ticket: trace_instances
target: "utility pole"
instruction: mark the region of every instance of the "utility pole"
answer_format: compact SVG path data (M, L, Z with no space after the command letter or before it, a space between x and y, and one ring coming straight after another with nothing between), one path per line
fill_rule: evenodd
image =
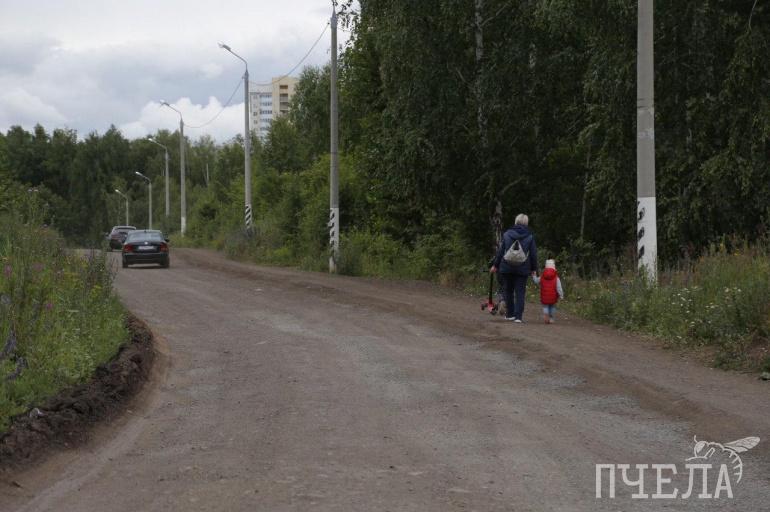
M184 149L185 145L184 136L184 123L182 113L165 101L161 100L161 106L165 106L177 112L180 119L180 126L179 130L180 134L180 183L181 207L180 232L182 237L184 236L186 229L186 198L185 175L185 153Z
M139 171L135 171L135 174L143 179L147 182L148 186L148 227L151 231L152 229L152 181L146 176Z
M180 204L181 216L180 230L181 236L184 237L186 230L186 199L185 168L185 156L184 121L180 112L180 187L181 189L180 193L181 197Z
M165 153L165 175L164 173L165 181L165 215L166 219L170 214L169 197L169 156L168 149L165 145L161 144L151 137L147 137L149 141L163 148Z
M654 57L653 34L653 0L638 0L638 46L637 69L637 241L638 250L637 255L639 269L644 270L649 281L653 284L657 282L657 238L656 215L655 172L654 111Z
M124 198L126 203L125 206L125 210L126 226L130 225L129 222L129 199L127 195L122 193L119 189L115 189L116 194L117 193Z
M245 202L244 217L246 231L252 228L252 204L251 181L251 172L250 168L251 158L251 144L249 120L249 79L248 64L246 60L236 53L227 45L223 43L219 43L219 47L224 49L242 61L245 65L244 80L244 154L245 159L244 174L244 198Z
M247 66L244 75L244 127L245 125L244 138L245 166L245 208L244 212L245 226L247 231L251 229L252 225L252 205L251 182L251 142L249 122L249 74Z
M337 272L337 263L339 259L339 228L340 224L339 213L338 168L338 107L337 84L337 21L336 6L333 6L333 13L331 19L331 33L330 106L330 209L328 226L330 231L330 249L329 270L332 274Z
M170 214L169 187L169 156L167 148L165 154L165 216L167 219Z

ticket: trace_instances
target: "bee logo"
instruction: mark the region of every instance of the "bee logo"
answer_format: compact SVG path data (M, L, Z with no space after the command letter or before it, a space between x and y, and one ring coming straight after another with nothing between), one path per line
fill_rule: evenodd
M736 478L736 483L739 483L742 477L743 467L741 457L737 454L745 452L755 447L760 441L760 437L749 437L723 444L715 442L698 441L696 436L694 436L694 445L693 450L694 456L686 459L686 461L695 460L706 460L710 458L719 450L724 453L727 453L733 469L733 473Z

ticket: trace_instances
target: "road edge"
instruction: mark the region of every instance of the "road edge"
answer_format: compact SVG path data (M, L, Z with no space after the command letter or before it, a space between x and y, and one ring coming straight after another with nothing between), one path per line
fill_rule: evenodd
M20 471L40 464L57 450L66 450L86 443L93 435L97 427L117 419L131 404L152 377L158 354L155 337L146 324L128 311L125 322L131 337L129 342L121 346L113 359L97 367L92 378L88 382L64 390L41 405L15 418L7 432L0 437L0 472Z

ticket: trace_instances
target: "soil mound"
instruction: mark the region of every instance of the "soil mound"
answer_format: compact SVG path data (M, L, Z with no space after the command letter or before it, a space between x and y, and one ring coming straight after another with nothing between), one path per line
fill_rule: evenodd
M95 424L120 413L149 377L154 357L152 333L146 325L135 317L129 315L127 323L132 339L123 346L111 361L98 367L92 379L87 383L63 390L60 394L14 419L10 428L0 439L0 470L39 460L48 449L70 447L84 442Z

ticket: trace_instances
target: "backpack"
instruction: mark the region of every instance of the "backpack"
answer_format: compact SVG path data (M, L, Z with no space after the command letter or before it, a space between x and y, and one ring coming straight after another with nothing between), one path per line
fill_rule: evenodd
M524 251L523 247L519 239L515 239L512 244L510 248L506 251L503 258L509 264L513 266L517 266L521 265L527 261L530 253ZM523 240L525 240L530 237L528 237Z

